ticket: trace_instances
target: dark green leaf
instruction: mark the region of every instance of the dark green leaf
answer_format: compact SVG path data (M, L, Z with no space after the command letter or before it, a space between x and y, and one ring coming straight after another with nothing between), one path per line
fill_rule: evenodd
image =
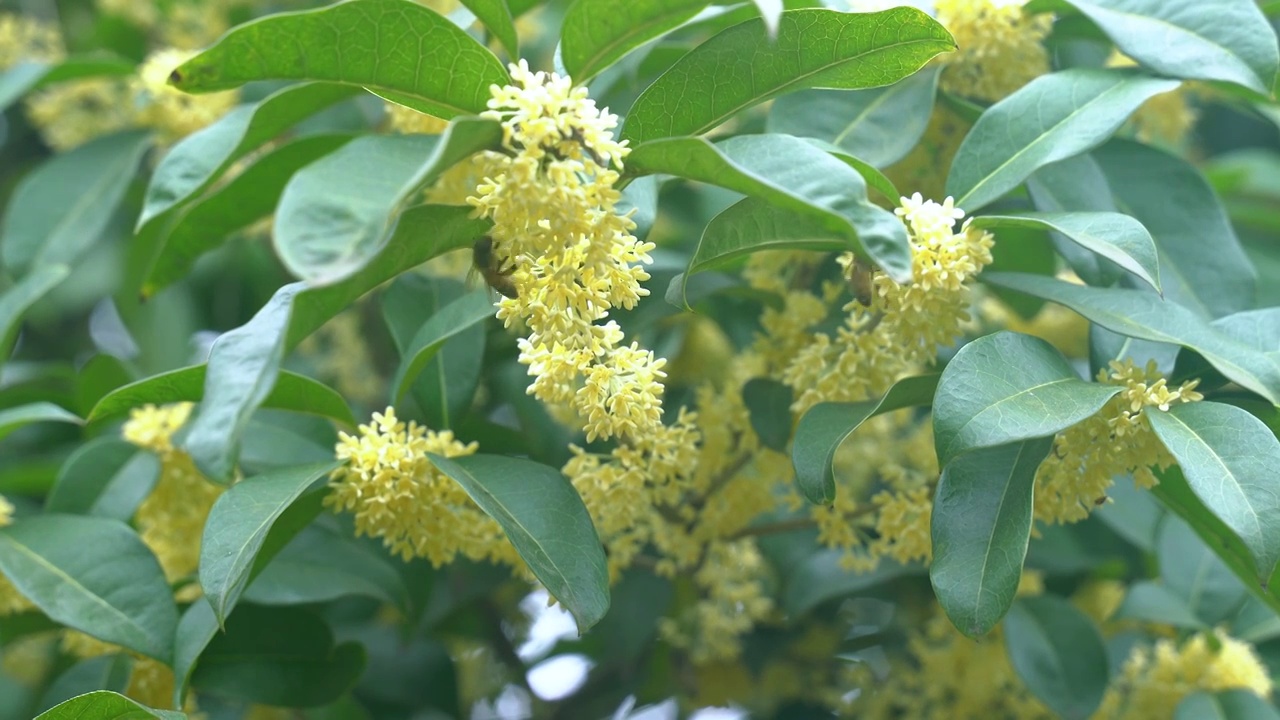
M114 692L101 690L73 698L39 715L35 720L142 720L146 718L155 718L159 720L184 720L189 716L180 712L151 709Z
M1092 621L1065 599L1050 595L1021 599L1011 607L1004 624L1006 646L1011 664L1034 695L1065 720L1087 720L1098 707L1108 684L1108 660L1102 638Z
M1028 546L1032 521L1032 495L1035 472L1052 447L1052 437L979 450L957 458L944 468L935 493L931 523L933 556L929 574L936 595L949 620L964 634L976 638L990 631L1003 617L1014 600Z
M155 454L137 447L114 436L104 436L82 446L71 455L61 469L45 505L46 512L90 515L110 518L125 522L132 518L137 508L154 487L159 478L161 464Z
M439 309L417 332L404 352L392 384L392 405L401 398L422 370L448 340L458 334L494 315L494 304L487 288L470 293Z
M751 425L762 445L778 452L785 452L792 431L791 405L793 400L791 388L785 384L778 381L765 378L755 378L745 384L742 391L744 402L748 411Z
M795 469L797 485L806 499L816 504L829 504L835 497L833 466L835 453L847 438L864 422L875 415L908 407L929 404L932 400L940 375L935 374L903 379L896 384L880 399L856 403L820 403L805 413L797 424L792 452L792 462Z
M1181 700L1176 709L1173 720L1280 720L1280 714L1274 706L1248 689L1233 689L1211 694L1205 691L1194 692Z
M249 478L235 484L215 502L205 523L200 550L199 578L202 589L219 623L224 624L247 585L259 552L274 524L303 493L336 467L335 462L283 469L267 475Z
M632 0L623 4L607 0L575 0L565 13L561 31L561 57L565 68L576 83L584 84L632 50L674 29L693 17L708 4L707 0Z
M266 605L293 605L325 602L343 597L354 596L369 597L395 605L405 612L409 612L409 597L401 576L382 554L376 552L366 544L354 542L332 530L313 526L305 529L280 551L245 590L243 597L248 602Z
M1122 389L1117 386L1100 385L1082 380L1061 353L1043 339L1003 330L976 340L962 347L943 371L933 403L933 429L939 463L945 466L958 456L970 451L1053 435L1094 415Z
M361 137L297 172L286 185L277 210L273 241L278 254L290 272L314 285L333 284L361 270L387 245L400 212L445 170L477 152L498 146L503 135L499 124L491 119L461 118L453 122L442 136L404 135Z
M982 114L957 151L946 185L947 194L956 197L956 205L971 213L1003 196L1042 166L1083 153L1105 141L1147 98L1177 88L1177 81L1161 80L1125 71L1077 68L1040 76Z
M512 59L520 57L517 32L512 15L506 0L461 0L462 4L474 14L479 20L499 41Z
M1130 586L1123 602L1113 617L1117 619L1128 619L1161 624L1183 629L1202 630L1207 627L1194 613L1184 597L1163 584L1151 581L1139 581ZM1170 562L1177 563L1180 567L1176 572L1189 576L1194 574L1185 571L1190 569L1190 565L1182 565L1183 559L1169 558ZM1197 545L1201 544L1189 530L1184 530ZM1228 573L1228 579L1233 585L1237 584L1234 578L1229 576L1229 571L1223 566L1223 571ZM1198 546L1197 555L1203 552Z
M65 279L71 271L66 265L45 265L34 269L0 294L0 366L7 360L19 327L20 320L27 309Z
M622 135L634 145L661 138L700 134L714 128L743 109L788 92L810 88L858 89L885 86L912 74L931 58L956 47L949 33L928 15L914 8L898 7L880 13L856 14L817 9L795 10L782 15L776 38L768 38L762 18L750 20L725 30L681 58L642 93L629 111Z
M1005 227L999 231L997 241L991 250L992 261L982 272L1018 272L1049 276L1054 276L1058 268L1058 259L1051 233L1025 227ZM1047 303L1042 299L992 286L990 291L1006 306L1022 318L1029 320L1035 318ZM1076 248L1075 244L1068 243L1072 248Z
M788 579L781 601L782 607L791 618L799 618L828 600L857 594L903 576L923 574L923 569L917 566L907 566L885 559L872 572L858 572L847 570L842 564L843 550L823 549L812 554L802 561Z
M83 424L83 420L74 414L53 403L45 402L37 402L0 410L0 439L24 426L34 423L56 422L60 423Z
M482 510L497 521L538 580L575 616L580 635L604 617L609 605L608 577L603 549L582 500L567 479L554 468L527 460L497 456L477 455L449 459L432 454L431 461L442 471L457 481Z
M52 619L108 642L114 643L165 662L171 659L177 612L164 574L152 553L128 526L111 519L64 515L45 515L20 519L0 531L0 571L24 595Z

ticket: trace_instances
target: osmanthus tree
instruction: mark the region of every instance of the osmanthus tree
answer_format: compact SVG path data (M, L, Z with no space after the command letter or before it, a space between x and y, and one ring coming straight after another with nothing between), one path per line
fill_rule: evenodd
M874 0L710 2L683 0L352 0L324 6L270 0L34 1L0 17L4 214L0 226L0 718L607 718L688 716L715 706L752 718L1274 719L1272 667L1280 659L1280 241L1280 151L1275 4L1250 0L938 0L925 9ZM570 616L578 631L547 637L543 624Z

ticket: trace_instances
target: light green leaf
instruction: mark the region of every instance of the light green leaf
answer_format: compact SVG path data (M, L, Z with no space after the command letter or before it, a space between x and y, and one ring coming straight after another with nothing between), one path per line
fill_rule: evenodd
M27 309L65 279L71 270L66 265L46 265L34 269L0 294L0 366L7 359L18 331L21 318Z
M67 460L60 470L57 479L46 500L45 512L101 516L125 522L132 518L137 508L154 487L159 478L160 462L154 453L139 448L115 436L103 436L81 446Z
M875 415L913 406L928 405L932 400L940 375L933 374L900 380L880 399L855 403L820 403L805 413L797 424L792 451L792 463L796 473L796 483L802 494L813 504L829 504L835 497L833 466L835 454L844 441L864 422Z
M119 77L134 74L136 66L126 59L107 55L90 54L69 57L54 65L42 62L23 61L15 64L0 74L0 113L5 110L28 92L62 82L81 78L111 76Z
M987 273L982 276L984 282L1022 292L1067 306L1099 326L1120 334L1142 340L1180 345L1198 352L1227 377L1276 404L1280 402L1280 367L1265 355L1231 339L1212 327L1190 310L1145 291L1114 288L1095 288L1080 286L1046 277L1013 273Z
M1108 660L1103 640L1093 621L1065 599L1051 595L1021 599L1012 605L1004 624L1005 642L1010 662L1031 692L1048 707L1065 720L1087 720L1100 705L1108 684Z
M102 137L53 158L23 178L14 191L0 229L0 248L5 266L11 271L21 273L34 265L73 264L101 235L122 199L143 154L151 145L150 134L144 131L129 131Z
M1280 720L1280 714L1274 706L1248 689L1231 689L1212 694L1206 691L1198 691L1188 695L1179 702L1172 720Z
M37 716L34 720L142 720L146 718L154 718L158 720L185 720L188 716L181 712L151 709L114 692L100 690L73 698L56 706Z
M45 402L37 402L6 409L0 409L0 439L20 428L33 423L53 422L79 424L83 424L83 420L74 414L53 403Z
M1059 351L1043 339L1004 330L964 345L942 372L933 404L933 429L939 463L945 467L955 458L970 451L1053 435L1092 416L1120 391L1121 387L1095 384L1083 380Z
M555 468L527 460L497 456L475 455L449 459L430 453L430 458L437 468L457 481L482 510L497 521L537 579L572 613L581 635L602 618L609 607L608 576L603 548L583 502L568 480Z
M243 600L262 605L294 605L326 602L340 598L354 596L370 597L396 606L404 612L410 612L410 600L401 575L389 562L385 553L377 552L365 544L356 542L334 531L313 525L305 529L280 551L244 591Z
M561 31L561 57L565 68L576 84L584 84L632 50L676 28L693 17L708 4L707 0L636 0L620 3L609 0L575 0L565 13Z
M1125 214L1106 212L1058 212L1044 213L1021 212L979 217L972 219L972 226L997 231L1003 227L1022 227L1058 233L1083 248L1104 257L1136 275L1155 289L1160 290L1160 269L1156 247L1151 235L1140 222Z
M754 19L724 30L680 59L641 94L627 115L622 134L634 146L660 138L702 134L746 108L791 91L812 88L858 89L885 86L912 74L933 57L956 47L949 33L928 15L914 8L900 7L877 13L856 14L817 9L794 10L782 14L776 38L767 37L763 19Z
M170 82L187 93L230 89L255 80L317 80L364 87L403 105L446 119L485 110L491 84L505 85L510 78L496 57L452 22L424 6L402 0L352 0L312 10L271 15L235 27L211 47L176 69Z
M1035 472L1052 447L1051 437L978 450L958 458L944 468L935 492L931 522L933 556L929 575L939 603L955 627L969 637L976 638L990 631L1003 617L1014 600L1028 546L1032 521L1032 500Z
M882 168L901 160L920 140L932 114L940 67L931 67L883 88L850 91L832 90L805 90L781 97L771 107L767 123L767 131L818 139L831 143L872 166Z
M1114 619L1128 619L1161 624L1183 629L1202 630L1206 628L1205 624L1195 615L1185 599L1165 585L1157 582L1144 580L1131 584L1124 600L1113 616ZM1189 529L1185 532L1199 543ZM1229 578L1234 585L1235 579Z
M234 485L215 502L205 523L200 549L199 579L203 591L218 622L224 624L247 585L259 552L274 524L299 497L336 467L335 462L282 469L266 475L248 478Z
M20 519L0 530L0 572L25 596L51 618L67 626L165 662L170 662L178 617L169 586L156 559L133 530L121 522L104 518L50 514Z
M957 151L946 185L946 193L957 198L955 204L970 213L1002 197L1042 166L1083 153L1107 140L1146 99L1177 87L1177 81L1155 79L1128 71L1076 68L1038 77L982 114Z
M825 144L821 141L809 139L810 143L827 151L853 168L862 176L868 187L877 191L894 207L898 205L902 196L893 183L884 173L868 163L845 152L837 147Z
M1154 431L1178 463L1191 487L1209 509L1239 536L1254 557L1259 577L1264 582L1270 578L1280 558L1280 496L1274 490L1274 470L1280 463L1280 440L1259 420L1243 409L1222 403L1201 402L1173 405L1166 413L1153 409L1145 413Z
M502 137L501 127L495 120L466 117L455 120L441 136L410 135L364 136L297 172L286 185L276 213L274 247L291 273L313 285L331 284L351 276L371 261L387 245L400 212L444 171L478 151L498 147Z
M512 14L505 0L461 0L461 4L471 11L482 24L497 38L511 58L515 59L520 57L517 32Z
M495 314L494 303L486 288L470 293L441 308L424 323L402 354L401 361L392 384L391 404L398 402L421 371L449 339Z
M1160 75L1195 80L1214 80L1238 84L1267 96L1271 95L1280 60L1275 34L1254 0L1219 0L1209 3L1190 0L1067 0L1090 19L1114 41L1119 50Z

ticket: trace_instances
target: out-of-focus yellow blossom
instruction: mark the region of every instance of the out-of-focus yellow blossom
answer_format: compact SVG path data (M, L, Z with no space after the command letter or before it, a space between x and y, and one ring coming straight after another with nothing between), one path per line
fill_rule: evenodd
M1024 10L1025 0L936 0L936 17L952 34L958 46L957 51L939 56L938 61L945 66L940 82L943 90L992 103L1011 94L1032 80L1049 71L1048 53L1043 43L1052 26L1052 16L1047 14L1031 15Z
M119 646L99 640L79 631L66 630L61 638L64 651L75 657L86 659L125 652L133 659L128 682L123 692L125 696L150 707L160 709L171 709L176 682L172 669L163 663L127 650ZM182 709L188 713L196 713L198 708L194 694L189 693Z
M214 502L223 491L222 487L209 481L199 472L190 456L173 445L173 435L187 420L193 407L190 402L160 407L149 405L134 409L122 429L123 438L134 445L155 452L161 463L160 476L154 489L138 508L134 519L142 539L155 554L168 580L172 583L191 576L198 568L200 547L205 521ZM193 583L187 586L179 599L191 599L191 593L199 594L199 586Z
M627 148L612 137L617 117L596 107L584 88L573 86L569 78L541 72L533 73L523 60L511 66L513 85L494 86L486 115L502 122L506 154L488 153L492 170L470 200L481 216L493 219L493 252L510 273L516 296L501 299L497 316L507 324L528 327L528 336L519 340L520 358L534 378L528 392L550 405L571 405L586 419L587 440L642 436L660 424L665 361L634 344L625 346L623 333L614 321L599 324L613 308L631 309L648 292L639 285L650 276L641 268L653 246L630 235L636 224L614 210L621 194L614 188Z
M135 116L131 104L129 82L126 78L112 77L98 77L73 80L57 84L29 96L26 102L27 114L32 123L39 131L46 144L55 150L64 152L98 137L129 128L134 125Z
M1089 323L1082 316L1061 305L1051 303L1045 305L1032 319L1025 319L1010 309L994 297L986 297L978 304L978 314L986 325L1038 337L1050 343L1070 358L1084 358L1088 356L1089 341L1088 336Z
M692 578L703 594L703 599L676 616L662 618L657 626L662 637L676 647L687 649L695 665L735 658L741 653L740 636L751 630L758 621L768 616L773 608L772 600L764 593L763 578L765 563L753 540L746 539L732 542L715 542L707 549L706 560Z
M361 329L360 315L358 309L351 309L335 316L299 345L299 351L313 360L318 377L333 382L334 386L348 399L362 403L371 402L381 394L383 386L381 379L373 370L374 363Z
M238 92L232 91L198 94L188 94L170 85L167 81L174 69L195 55L194 51L169 48L153 52L140 68L134 83L134 103L139 124L156 129L164 141L173 142L211 124L231 109L238 101Z
M1106 633L1108 629L1107 623L1122 604L1128 589L1123 583L1113 580L1091 580L1079 588L1071 597L1071 602L1080 610L1089 617Z
M37 62L56 62L64 57L64 50L60 32L56 26L29 18L7 13L0 13L0 70L4 70L22 61Z
M387 126L393 132L404 134L438 134L443 132L448 125L448 121L387 100L385 106Z
M0 495L0 527L4 527L10 525L13 519L13 515L15 508L12 503L7 500L3 495Z
M474 454L478 445L458 442L450 431L431 431L413 422L407 424L397 419L393 408L388 407L384 413L374 413L372 423L360 426L357 437L341 432L335 454L344 463L331 474L331 491L324 503L338 511L352 512L358 534L381 538L385 546L405 560L422 556L437 566L450 562L459 554L470 559L517 564L517 557L497 524L479 509L459 485L429 462L428 453L454 457Z
M839 628L825 623L813 622L785 646L772 649L763 666L752 668L753 663L743 660L719 660L694 667L694 694L689 699L689 709L711 706L733 706L750 711L752 717L776 717L779 706L788 701L795 700L808 703L820 702L830 707L839 707L844 689L852 684L848 671L850 664L832 657L837 654L844 632Z
M1249 644L1216 631L1212 639L1205 633L1199 633L1181 643L1168 639L1158 640L1153 647L1139 645L1132 650L1118 677L1107 692L1094 720L1163 720L1173 717L1175 709L1182 699L1196 691L1215 692L1234 689L1248 690L1267 700L1273 688L1269 671Z
M211 44L231 26L228 17L229 3L218 0L189 0L171 4L158 28L160 42L169 47L190 51L198 50Z
M1184 81L1178 88L1155 96L1143 103L1129 120L1138 139L1145 143L1157 142L1174 147L1184 145L1198 118L1198 114L1191 103L1192 92ZM1114 50L1105 63L1109 67L1136 67L1138 63L1118 50Z
M1199 401L1203 396L1194 390L1200 380L1191 380L1172 390L1151 361L1145 369L1126 360L1110 362L1109 370L1099 370L1097 381L1125 388L1095 415L1057 435L1052 452L1038 470L1034 503L1036 520L1053 523L1074 522L1084 519L1105 498L1115 476L1131 473L1139 487L1150 488L1158 482L1150 466L1166 469L1175 461L1151 429L1145 413L1152 411L1167 411L1172 404Z
M95 4L99 12L121 18L141 29L150 29L158 23L160 18L160 8L158 3L150 2L140 2L136 0L96 0Z
M704 383L718 384L723 378L722 369L731 362L735 349L731 341L718 324L702 315L688 314L681 318L686 324L685 339L680 351L666 369L671 382L693 385Z
M23 636L8 641L0 650L0 671L30 689L39 688L48 677L55 664L59 632L53 631Z

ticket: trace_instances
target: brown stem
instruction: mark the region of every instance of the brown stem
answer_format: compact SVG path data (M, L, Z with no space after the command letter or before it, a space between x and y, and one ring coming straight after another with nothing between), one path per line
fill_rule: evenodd
M816 527L816 521L809 517L803 517L748 527L729 536L727 540L731 541L747 537L760 537Z

